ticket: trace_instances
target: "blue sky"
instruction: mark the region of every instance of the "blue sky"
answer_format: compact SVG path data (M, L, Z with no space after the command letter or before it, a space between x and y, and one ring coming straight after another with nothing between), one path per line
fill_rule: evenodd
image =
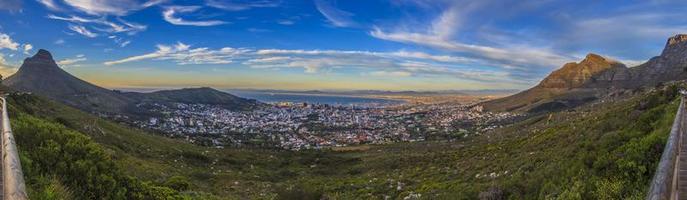
M410 90L487 89L524 89L534 85L549 73L567 62L578 61L588 53L593 52L622 61L631 67L660 53L668 37L678 33L687 33L687 2L664 0L621 1L571 0L539 0L535 1L489 0L472 1L458 0L390 0L384 1L364 0L316 0L312 1L260 0L209 0L187 1L161 0L0 0L0 73L6 76L17 70L23 59L41 48L50 50L64 69L83 79L109 88L144 88L209 86L221 88L319 89L345 90L356 89Z

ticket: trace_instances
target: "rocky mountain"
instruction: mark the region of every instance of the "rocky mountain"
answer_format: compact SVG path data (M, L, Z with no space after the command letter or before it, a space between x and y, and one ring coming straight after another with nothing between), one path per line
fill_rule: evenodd
M131 114L134 106L142 102L172 103L172 102L220 105L226 108L236 110L248 110L260 104L256 101L240 98L230 94L209 88L193 88L161 91L149 93L121 92L103 88L84 81L70 74L59 67L54 60L50 52L42 49L33 56L26 59L18 71L3 81L4 84L16 90L35 93L83 110L90 112L117 114Z
M114 91L99 87L82 80L70 74L63 70L57 65L52 56L48 51L41 49L34 56L25 59L22 65L18 71L3 81L3 84L17 90L31 92L55 99L68 105L90 111L105 112L121 112L126 105L132 102L132 100Z
M643 87L653 87L664 82L687 79L687 34L679 34L668 39L664 49L661 54L638 66L629 68L617 61L594 54L588 54L580 63L568 63L545 78L540 83L534 87L511 96L486 102L481 104L486 110L497 111L538 112L569 108L591 101L610 94L622 92Z

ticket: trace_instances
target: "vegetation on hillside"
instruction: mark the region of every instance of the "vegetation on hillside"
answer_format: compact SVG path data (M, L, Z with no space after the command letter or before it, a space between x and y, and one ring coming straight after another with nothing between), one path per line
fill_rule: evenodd
M648 92L639 92L631 98L608 103L598 103L571 110L537 116L493 132L453 142L429 142L360 146L341 149L296 152L275 150L244 148L217 149L195 146L187 143L150 134L105 120L33 95L13 95L10 100L10 113L32 198L37 199L138 198L147 197L217 199L318 199L325 197L336 199L374 199L415 197L430 199L474 199L480 197L520 199L639 199L644 197L670 129L678 103L677 86L670 86Z

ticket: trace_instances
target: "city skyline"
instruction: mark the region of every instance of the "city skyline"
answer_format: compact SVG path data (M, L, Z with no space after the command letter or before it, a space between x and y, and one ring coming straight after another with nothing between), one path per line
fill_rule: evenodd
M47 0L31 1L10 0L0 3L0 27L0 64L4 77L16 70L24 59L40 48L50 50L64 69L87 81L110 88L164 88L206 86L222 88L286 89L293 90L325 89L340 90L368 89L395 90L523 89L534 85L547 74L568 62L578 62L586 53L593 52L619 60L632 67L660 53L666 37L685 31L684 3L676 1L609 1L605 2L541 1L375 1L362 3L358 1L224 1L210 0L199 2L177 1L144 1L130 0L117 3L91 0Z

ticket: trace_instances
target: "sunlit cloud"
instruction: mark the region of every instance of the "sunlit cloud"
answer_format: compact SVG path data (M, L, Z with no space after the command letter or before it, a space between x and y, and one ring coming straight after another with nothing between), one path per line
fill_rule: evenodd
M13 41L9 35L2 33L0 33L0 49L6 49L15 50L15 51L19 48L19 44L17 42Z

